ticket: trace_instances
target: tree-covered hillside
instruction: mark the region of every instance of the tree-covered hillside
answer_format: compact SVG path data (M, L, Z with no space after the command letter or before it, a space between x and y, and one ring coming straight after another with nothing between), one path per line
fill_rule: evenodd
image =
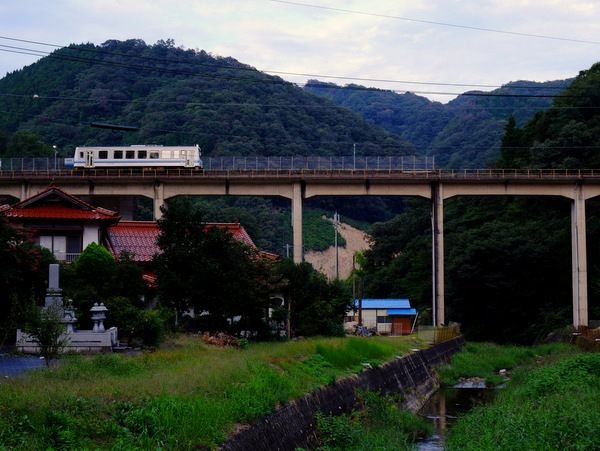
M90 145L175 144L200 145L205 155L351 155L354 142L360 155L411 155L415 148L394 135L368 123L358 114L309 93L279 78L264 74L231 58L214 56L204 51L180 49L171 40L149 45L140 40L123 41L108 41L100 45L82 44L60 49L39 61L0 80L0 147L0 155L5 155L14 134L20 130L39 136L44 143L57 146L61 155L68 156L76 146ZM126 125L140 128L135 133L89 127L92 122Z
M529 344L550 332L572 324L571 203L565 198L480 196L451 198L444 202L445 281L446 319L460 323L468 339ZM495 164L507 168L579 168L598 169L600 162L600 62L580 74L563 93L556 97L551 106L519 127L514 117L509 118L501 142L501 158ZM411 201L411 208L391 221L374 225L372 230L373 248L365 253L365 297L407 297L427 317L431 307L431 227L429 203L425 200ZM600 199L596 197L586 201L586 217L589 320L600 320Z
M71 157L76 146L151 144L176 145L200 145L203 156L292 155L352 155L356 143L356 155L414 155L414 147L397 136L369 123L358 114L275 77L266 75L231 58L214 56L204 51L180 49L169 41L149 45L139 40L124 41L108 41L100 45L84 44L61 49L31 65L0 79L0 157L54 156L53 145L57 146L59 156ZM202 200L208 221L241 220L261 249L282 253L290 241L288 202L255 199L231 198L226 200ZM365 198L333 201L313 201L314 207L327 207L358 219L388 220L400 211L401 203L394 201L374 201ZM125 125L139 128L135 133L90 127L91 122Z
M371 123L379 126L414 144L419 154L435 156L437 166L456 168L484 168L498 158L503 128L512 114L521 126L536 113L549 107L552 102L551 96L558 94L569 84L570 80L555 81L542 83L521 81L509 83L491 92L469 91L445 105L411 93L398 94L392 91L369 89L356 85L339 86L312 80L307 85L305 89L361 114Z

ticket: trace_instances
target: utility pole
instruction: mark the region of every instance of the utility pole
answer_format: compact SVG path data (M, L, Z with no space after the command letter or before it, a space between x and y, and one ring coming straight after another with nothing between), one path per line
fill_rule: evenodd
M358 326L362 326L362 310L363 290L363 281L362 276L359 280L359 289L358 316Z
M356 317L356 307L357 309L356 300L357 300L356 295L356 274L355 270L356 258L356 254L353 254L352 270L353 278L353 284L352 286L353 290L352 301L353 309Z
M339 277L339 269L338 248L338 230L339 216L337 212L337 210L334 214L334 219L335 241L335 278L338 279Z

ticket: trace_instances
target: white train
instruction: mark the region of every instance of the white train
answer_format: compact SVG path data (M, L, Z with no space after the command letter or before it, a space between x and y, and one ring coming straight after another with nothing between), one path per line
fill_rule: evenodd
M72 162L65 161L65 165L70 163L76 168L175 168L179 167L184 168L201 169L203 165L199 146L186 146L134 145L129 147L125 146L113 147L76 147Z

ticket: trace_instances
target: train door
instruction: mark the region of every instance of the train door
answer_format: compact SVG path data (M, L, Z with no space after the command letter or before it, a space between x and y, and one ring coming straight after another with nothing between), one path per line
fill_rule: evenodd
M187 167L194 167L194 152L191 150L186 150L185 153L185 161L184 166Z
M85 161L84 163L84 167L89 168L94 167L94 160L93 151L91 150L87 150L85 151L84 152L84 157Z

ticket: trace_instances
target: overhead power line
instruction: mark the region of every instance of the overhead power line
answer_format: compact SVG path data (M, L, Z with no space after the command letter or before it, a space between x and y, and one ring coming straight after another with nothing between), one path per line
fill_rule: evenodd
M435 21L417 19L391 15L374 13L354 10L317 5L303 3L284 0L269 0L273 2L292 5L340 12L364 15L383 18L421 23L441 26L458 28L479 31L504 34L527 37L565 41L597 45L600 45L600 41L594 41L577 39L554 36L544 35L486 28Z
M471 88L499 88L503 85L467 83L439 82L357 77L352 77L340 75L304 73L269 70L258 70L242 63L237 66L210 63L212 64L150 57L139 55L124 54L117 52L112 52L95 48L83 48L75 45L65 46L21 39L4 36L0 36L0 40L6 40L50 47L60 50L70 49L93 54L102 54L144 61L175 64L182 64L193 67L220 68L235 71L246 71L254 73L262 73L278 75L299 76L315 79L327 79L344 80L356 82L362 82L436 86ZM64 55L52 52L6 45L0 45L0 51L11 53L25 54L42 57L47 56L52 58L126 67L143 70L151 70L182 75L188 75L203 76L209 78L229 78L237 80L246 80L239 77L227 77L208 74L200 74L187 70L177 70L106 61L101 61L87 57L72 55ZM514 89L563 89L563 87L546 86L542 87L513 86ZM262 80L250 79L254 81L273 83L291 83L283 80ZM450 93L444 92L439 95L459 95L462 93ZM404 89L402 90L390 90L396 92L405 92L410 90ZM425 94L437 94L439 93L421 92Z

